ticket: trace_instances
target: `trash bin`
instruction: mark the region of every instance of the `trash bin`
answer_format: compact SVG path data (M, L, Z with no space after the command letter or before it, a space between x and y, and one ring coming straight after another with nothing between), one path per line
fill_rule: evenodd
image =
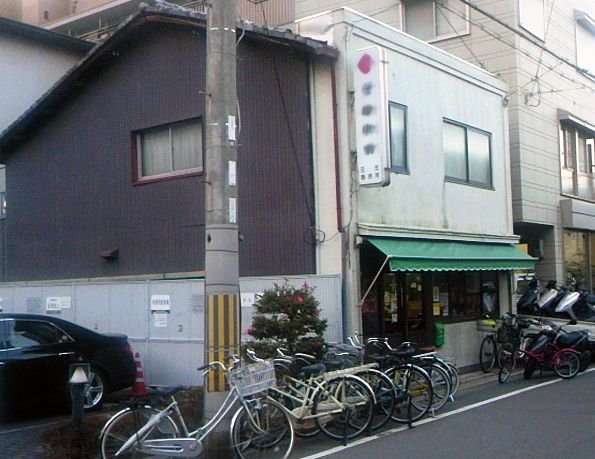
M440 347L444 345L445 339L445 335L444 322L440 321L436 321L435 323L434 321L434 343L436 347Z

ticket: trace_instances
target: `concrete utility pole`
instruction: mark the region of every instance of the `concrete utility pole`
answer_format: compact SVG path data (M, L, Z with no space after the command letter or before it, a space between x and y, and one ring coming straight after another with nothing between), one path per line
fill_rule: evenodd
M240 346L239 271L238 243L236 166L237 162L236 133L236 0L211 0L207 15L206 97L205 208L205 291L206 297L205 320L205 361L222 360L229 354L238 354ZM226 395L224 373L211 371L206 385L204 411L205 419L211 419ZM208 458L229 457L228 425L221 423L216 431L211 434L207 447Z

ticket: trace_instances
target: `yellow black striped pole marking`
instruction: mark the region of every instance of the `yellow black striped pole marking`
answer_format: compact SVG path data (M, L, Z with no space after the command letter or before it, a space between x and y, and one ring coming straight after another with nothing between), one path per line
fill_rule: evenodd
M239 354L240 350L240 313L239 308L238 295L234 294L209 294L207 300L207 313L208 327L206 340L207 346L207 357L209 362L217 360L222 361L231 354ZM212 370L209 374L207 382L207 390L210 392L219 392L228 390L223 371L217 370Z

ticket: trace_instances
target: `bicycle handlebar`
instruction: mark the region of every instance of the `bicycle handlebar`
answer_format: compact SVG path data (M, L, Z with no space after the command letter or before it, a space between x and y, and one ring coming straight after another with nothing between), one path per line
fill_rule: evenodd
M209 370L213 367L220 367L223 371L228 371L236 367L240 360L237 355L231 354L224 358L224 361L228 361L231 360L231 364L228 368L222 361L212 361L207 364L197 368L197 371Z

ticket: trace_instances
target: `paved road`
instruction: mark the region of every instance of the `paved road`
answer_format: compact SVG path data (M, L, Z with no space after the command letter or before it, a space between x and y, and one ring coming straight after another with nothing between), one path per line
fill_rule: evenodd
M568 457L578 458L594 457L595 437L595 372L591 370L568 382L554 377L542 378L528 382L518 376L506 385L488 384L462 395L456 405L451 405L451 411L423 421L414 429L394 428L369 438L360 439L345 447L330 444L318 445L308 442L298 442L295 457L311 459L326 458L422 459L479 458L537 458L542 459Z
M413 429L392 424L382 433L359 439L343 447L321 435L309 440L297 439L291 459L346 458L403 459L466 458L506 458L541 459L568 457L594 457L592 449L595 445L595 367L571 381L564 381L552 376L525 381L518 374L505 385L498 385L493 374L490 382L463 389L453 404L449 402L437 416L422 421ZM36 444L40 429L35 426L54 422L58 419L48 418L31 423L0 426L0 459L44 459L43 450Z

